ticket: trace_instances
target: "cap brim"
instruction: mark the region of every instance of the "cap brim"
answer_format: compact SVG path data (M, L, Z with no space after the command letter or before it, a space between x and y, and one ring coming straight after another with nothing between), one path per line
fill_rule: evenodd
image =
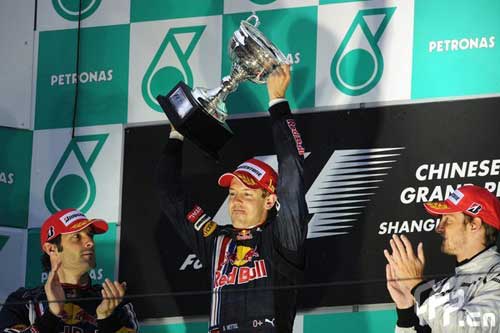
M236 175L232 173L226 173L222 175L221 175L218 180L218 185L222 187L230 187L232 181L235 176L236 178Z
M61 234L70 234L78 232L90 226L91 226L95 234L101 234L107 232L109 227L108 228L108 223L102 219L91 219L93 220L88 220L87 223L83 223L80 227L66 232L61 232Z
M233 179L237 179L242 185L251 189L257 189L262 187L256 182L254 183L256 184L249 184L242 179L241 178L238 174L234 173L226 173L219 177L218 184L222 187L230 187Z
M451 204L447 201L440 201L438 202L428 202L423 204L427 212L433 215L440 215L461 212L462 210L455 205Z
M107 232L109 228L108 223L105 221L101 219L94 219L90 221L95 233L97 234L101 234Z

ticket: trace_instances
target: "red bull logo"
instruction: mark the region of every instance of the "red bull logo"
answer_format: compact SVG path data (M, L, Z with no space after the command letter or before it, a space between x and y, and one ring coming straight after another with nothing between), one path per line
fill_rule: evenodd
M255 257L259 257L259 254L254 249L242 246L239 246L236 253L234 253L228 256L228 259L231 264L235 266L242 266L253 259ZM240 248L244 248L241 251Z
M97 324L95 317L89 314L83 309L77 305L72 303L65 303L63 311L61 315L62 319L66 324L73 325L77 324L81 322L86 322L95 325Z
M239 231L236 237L237 240L248 240L253 239L253 236L251 230L245 229Z
M255 257L259 257L259 255L256 249L250 247L239 245L241 246L237 246L236 251L235 253L228 254L225 261L229 261L232 265L237 266L242 266L253 259Z
M248 267L233 267L229 274L222 274L221 271L217 271L214 286L214 288L223 287L227 285L243 284L259 279L267 277L267 272L265 260L254 260L254 266Z

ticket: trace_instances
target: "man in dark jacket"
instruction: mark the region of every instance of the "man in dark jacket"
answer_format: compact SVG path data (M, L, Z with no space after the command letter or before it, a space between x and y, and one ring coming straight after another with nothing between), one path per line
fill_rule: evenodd
M66 333L91 333L138 332L137 320L131 304L122 302L125 291L125 284L106 279L103 285L92 285L88 272L96 266L95 258L94 235L104 233L109 229L105 220L97 219L88 220L85 215L74 209L65 209L54 214L45 221L41 229L41 245L44 253L42 259L45 270L49 272L45 285L31 289L21 288L9 295L0 312L0 332L11 333L15 332Z
M239 165L234 172L221 175L218 185L229 188L229 210L232 226L219 226L184 192L181 185L182 155L182 135L173 128L159 166L159 180L162 210L178 231L180 236L195 252L207 267L211 267L212 293L209 332L291 332L296 311L296 297L297 291L294 287L300 278L304 265L303 246L307 231L307 210L303 180L303 149L301 139L290 111L288 103L284 98L290 79L290 70L287 64L276 70L267 80L273 137L278 158L279 176L268 164L256 159L250 159Z

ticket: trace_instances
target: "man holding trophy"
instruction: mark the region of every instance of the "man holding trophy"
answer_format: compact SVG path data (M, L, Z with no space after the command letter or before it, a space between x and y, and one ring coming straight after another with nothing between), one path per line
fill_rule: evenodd
M186 244L193 249L204 265L211 268L211 284L212 290L209 332L292 332L296 309L297 284L302 276L304 265L303 245L307 234L307 210L303 177L304 149L285 95L290 79L290 67L276 56L273 64L269 65L269 59L264 59L260 73L267 72L266 76L260 75L259 80L267 80L269 107L274 142L278 158L279 176L268 164L253 158L242 163L231 173L222 174L218 182L220 186L229 188L229 212L232 226L218 226L191 197L184 192L181 183L183 134L172 128L168 142L161 157L158 169L158 177L161 208ZM257 38L263 48L275 47L258 31L245 37ZM206 112L207 102L189 104L197 109L204 105L206 109L195 111ZM183 90L184 98L191 92ZM248 50L254 54L261 50ZM261 62L257 55L255 63ZM173 104L182 107L182 102Z

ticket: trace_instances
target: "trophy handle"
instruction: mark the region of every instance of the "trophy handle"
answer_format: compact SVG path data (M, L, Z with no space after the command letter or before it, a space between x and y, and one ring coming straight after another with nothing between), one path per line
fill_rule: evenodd
M252 13L245 21L252 25L256 28L260 25L260 21L258 17L255 12L254 10ZM251 19L255 20L254 24L252 24Z

